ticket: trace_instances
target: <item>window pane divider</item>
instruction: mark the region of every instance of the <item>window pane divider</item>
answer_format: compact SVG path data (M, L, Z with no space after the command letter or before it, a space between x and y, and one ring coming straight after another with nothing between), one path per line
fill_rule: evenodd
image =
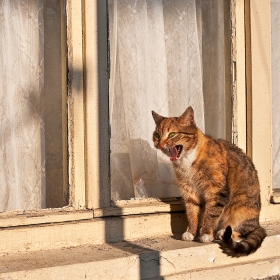
M85 130L84 126L85 122L84 111L84 80L83 57L83 25L82 4L82 0L67 0L67 30L68 36L67 40L68 46L68 132L69 174L69 183L70 205L78 209L84 209L86 204L85 185L85 147L84 140Z

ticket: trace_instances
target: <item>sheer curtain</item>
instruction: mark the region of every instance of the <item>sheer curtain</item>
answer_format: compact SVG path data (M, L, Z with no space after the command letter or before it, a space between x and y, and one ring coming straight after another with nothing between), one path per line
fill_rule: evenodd
M0 212L18 209L35 209L48 207L48 200L56 201L55 195L50 196L51 189L50 185L57 190L63 185L63 179L58 179L58 173L61 173L62 157L61 153L62 125L61 113L62 109L61 96L61 82L57 84L56 80L62 80L57 72L61 54L60 29L61 23L60 18L55 26L50 24L55 18L60 17L60 1L54 0L47 1L41 0L0 0L0 142ZM58 46L46 35L51 30L52 38L59 37ZM50 60L53 65L48 65ZM54 133L55 137L49 137Z
M280 43L280 0L271 0L271 15L272 37L272 43L271 41L272 47L272 110L273 132L273 187L280 189L280 112L279 108L280 100L280 78L279 80L280 72L280 53L279 49Z
M42 20L42 5L43 1L18 1L0 0L0 43L1 41L0 64L1 71L0 80L0 118L1 136L0 163L1 167L0 174L0 211L18 209L39 208L44 207L45 184L44 179L44 171L43 167L44 159L41 147L41 142L44 132L41 126L41 119L40 96L43 86L43 73L44 65L42 53L40 51L43 47L43 26L38 25Z
M150 1L142 0L138 1L109 1L110 37L111 65L110 94L111 130L111 173L112 199L128 199L136 196L138 186L144 187L144 196L151 196L165 197L179 195L175 185L175 179L171 165L161 152L153 148L152 133L155 125L151 115L151 109L165 116L177 116L184 112L188 105L192 105L196 113L198 125L204 130L202 89L201 68L196 21L195 1L184 2L180 1Z
M231 61L230 54L230 46L231 42L230 29L230 1L218 0L196 0L198 17L198 24L200 25L201 35L201 50L202 58L203 80L204 115L205 123L205 133L213 136L231 141L231 117L232 113L231 106L231 69L230 65Z
M181 0L149 0L110 0L109 5L109 32L111 67L109 88L110 92L111 154L111 176L112 200L148 197L171 197L180 195L169 159L153 147L152 134L155 126L151 113L151 109L164 116L180 116L190 104L194 109L197 126L204 131L205 127L204 117L205 113L203 85L204 63L210 71L218 71L217 75L221 93L224 94L224 69L220 70L208 61L202 62L203 43L202 36L204 28L202 5L209 1ZM223 107L224 100L213 98L212 102L216 111L220 112L219 107ZM218 15L216 10L209 16L209 20ZM215 120L219 124L218 118L223 119L224 115L221 112ZM213 129L218 125L212 125L212 131L222 134L218 129ZM217 34L222 33L221 40L225 37L223 30ZM209 44L208 49L213 47Z

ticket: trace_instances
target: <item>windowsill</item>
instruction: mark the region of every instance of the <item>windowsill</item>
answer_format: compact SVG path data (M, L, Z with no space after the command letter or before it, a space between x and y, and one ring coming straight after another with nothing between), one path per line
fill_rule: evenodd
M191 274L191 279L207 279L211 278L224 279L226 274L229 279L262 279L268 276L279 274L280 270L280 254L278 249L280 245L280 221L264 224L268 234L261 247L253 255L237 258L231 258L222 253L218 244L213 242L205 244L197 242L186 242L170 235L163 235L151 238L145 238L109 244L97 245L86 245L56 250L47 250L32 252L2 255L0 273L3 278L53 279L57 278L78 279L84 278L99 279L189 279Z
M23 210L0 213L0 228L4 228L22 226L69 222L86 220L90 220L95 218L110 217L114 217L134 215L154 214L159 213L169 213L184 212L185 210L182 200L179 198L161 199L147 198L149 199L127 200L114 202L112 206L92 210L92 209L77 210L72 207L68 207L52 209ZM271 221L280 219L280 191L278 190L273 192L271 199L271 204L263 205L260 217L260 221Z
M22 226L41 224L56 223L76 221L83 220L87 220L95 218L118 216L136 215L158 213L164 213L184 211L184 206L180 199L164 199L160 200L151 198L152 199L144 199L115 202L112 206L104 208L91 210L92 209L76 210L72 207L68 207L53 209L22 210L0 213L0 228Z
M36 211L31 211L28 213L21 212L16 215L8 217L10 213L5 213L6 218L0 219L0 254L45 250L51 249L56 250L67 247L90 245L98 245L125 240L144 238L153 238L154 236L180 234L186 230L187 225L185 215L182 204L165 203L160 201L156 204L149 205L133 202L133 208L130 203L111 207L103 209L96 209L95 213L91 210L81 210L77 211L69 209L56 209ZM262 208L260 219L261 222L271 223L276 220L280 220L280 205L275 205L271 204ZM143 210L143 214L138 212ZM135 207L138 208L136 213Z

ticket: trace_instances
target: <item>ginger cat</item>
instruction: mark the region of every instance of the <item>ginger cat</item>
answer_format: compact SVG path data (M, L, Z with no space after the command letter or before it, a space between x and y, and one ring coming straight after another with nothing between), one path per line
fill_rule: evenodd
M260 190L257 172L250 158L238 147L226 141L206 136L195 125L193 108L189 106L180 117L165 118L152 111L153 116L156 126L153 136L154 146L168 155L173 164L179 187L183 195L188 223L188 229L182 236L183 240L190 241L199 236L200 242L210 242L217 238L222 241L221 247L226 254L237 257L251 254L257 250L266 236L266 230L259 225L259 215L261 207L260 198Z

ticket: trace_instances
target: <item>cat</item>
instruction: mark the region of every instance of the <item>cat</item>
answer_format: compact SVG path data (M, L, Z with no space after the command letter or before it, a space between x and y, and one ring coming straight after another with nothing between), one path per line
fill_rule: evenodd
M259 225L259 215L261 207L259 182L257 172L251 159L238 147L224 140L213 138L204 134L195 124L193 107L188 107L180 117L174 117L166 118L152 111L153 116L156 126L153 136L154 146L170 157L182 195L186 210L188 229L182 236L182 240L191 241L199 237L201 242L210 242L216 239L221 241L221 248L224 253L234 257L238 257L251 254L257 250L266 236L266 230Z

